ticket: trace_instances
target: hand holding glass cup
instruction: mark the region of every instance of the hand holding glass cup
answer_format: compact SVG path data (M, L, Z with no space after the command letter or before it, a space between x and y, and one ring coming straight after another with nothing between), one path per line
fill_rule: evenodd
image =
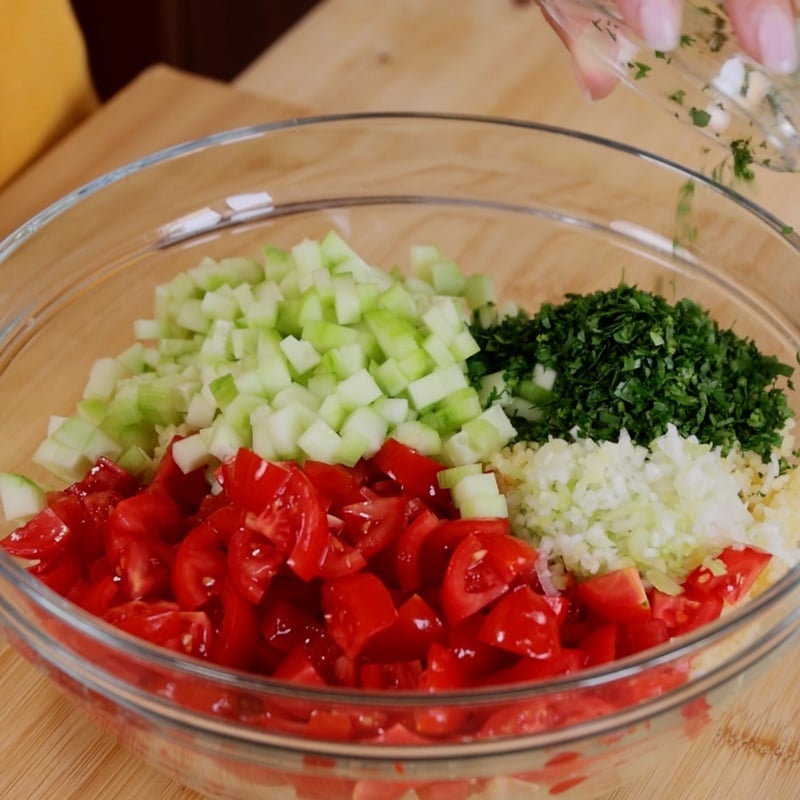
M747 161L777 170L794 171L800 166L800 82L797 11L791 0L734 0L708 5L679 0L538 0L544 15L571 53L577 78L588 99L604 99L621 81L740 156L747 152Z

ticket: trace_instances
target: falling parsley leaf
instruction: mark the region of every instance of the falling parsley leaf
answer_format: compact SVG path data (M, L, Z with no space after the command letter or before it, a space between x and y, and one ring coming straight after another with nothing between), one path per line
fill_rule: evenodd
M642 62L637 61L628 64L630 69L635 69L634 75L634 79L637 80L647 77L652 68L652 67Z
M693 37L687 34L683 34L680 36L679 45L682 47L687 47L692 45L695 41Z
M698 127L704 128L708 125L711 119L711 115L707 111L693 107L688 112L693 124Z
M784 225L781 230L781 234L785 236L791 235L794 231L793 227L788 225Z
M684 101L686 94L685 90L678 90L672 94L668 96L668 100L669 99L673 101L680 105L682 105Z
M731 142L731 150L733 157L733 170L734 176L746 181L752 181L755 176L751 166L755 160L750 140L739 139Z

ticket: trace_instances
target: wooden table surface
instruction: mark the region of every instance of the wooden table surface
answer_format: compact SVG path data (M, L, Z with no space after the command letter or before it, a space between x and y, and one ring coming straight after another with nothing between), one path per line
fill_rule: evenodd
M501 115L576 128L635 145L696 168L709 168L704 140L624 88L602 103L586 104L573 79L567 57L533 4L510 0L393 0L326 0L229 86L162 67L150 68L0 194L0 237L59 196L114 167L162 147L224 129L300 115L365 110L429 110ZM151 770L100 733L30 666L4 644L0 646L0 678L4 692L0 712L0 797L4 800L196 800L199 796ZM800 795L800 669L787 659L742 693L717 728L700 737L688 757L678 764L665 752L662 767L636 784L618 789L607 800L729 798L733 800L793 800ZM753 200L800 230L800 177L762 172L750 192Z

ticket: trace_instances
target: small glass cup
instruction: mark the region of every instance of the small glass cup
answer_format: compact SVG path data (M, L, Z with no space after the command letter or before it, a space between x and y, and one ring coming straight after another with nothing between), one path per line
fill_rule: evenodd
M686 0L683 5L683 33L678 48L670 52L653 51L621 18L610 0L541 0L542 6L564 33L608 67L629 87L731 152L730 166L737 177L749 177L750 164L757 164L774 170L795 172L800 166L800 70L791 75L782 76L771 74L742 51L733 33L730 21L721 3L699 4Z

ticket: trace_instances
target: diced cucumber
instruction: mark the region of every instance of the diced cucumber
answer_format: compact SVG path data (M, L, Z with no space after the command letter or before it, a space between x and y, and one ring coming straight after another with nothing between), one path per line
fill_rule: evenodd
M391 425L397 425L410 419L410 407L407 399L402 397L390 397L384 396L377 399L373 404L373 408Z
M462 518L499 517L503 518L508 517L508 506L505 496L500 492L495 474L465 466L446 470L449 474L444 479L446 483L453 483L450 487L453 501Z
M411 382L407 387L408 395L413 407L418 410L426 408L433 405L459 389L467 387L468 383L465 375L459 364L454 364L446 367L440 367L426 375Z
M327 423L319 417L301 434L298 440L298 445L307 458L329 463L334 463L338 452L342 446L342 437Z
M482 465L475 463L460 466L447 468L442 470L437 473L437 478L440 488L447 489L451 489L463 478L469 475L474 475L482 473Z
M452 498L458 508L467 500L471 497L475 497L487 495L495 495L499 493L496 477L494 473L481 471L473 474L464 475L451 489Z
M189 472L209 464L213 459L206 443L199 434L194 434L183 438L175 442L172 447L172 454L175 461L179 468L184 472Z
M507 518L509 514L507 501L504 495L500 494L471 497L465 500L459 508L459 513L462 518Z
M486 408L467 380L465 362L478 348L469 328L471 309L492 302L491 280L465 275L435 247L423 246L410 250L411 274L406 277L397 266L387 272L371 265L333 231L320 241L304 239L287 250L265 246L261 263L249 258L206 259L156 289L152 317L135 323L136 343L118 357L100 359L93 368L74 417L57 420L37 455L57 476L74 479L100 454L127 460L144 475L175 433L181 433L175 456L182 469L194 469L227 457L239 447L251 447L267 459L315 458L352 464L376 451L390 433L416 449L454 464L486 458L488 447L500 447L512 426L502 409ZM533 370L531 384L544 391L551 376Z
M412 275L431 283L431 268L433 264L438 262L442 258L442 254L439 248L434 245L412 245L410 249L410 269Z
M380 448L388 433L388 423L377 411L367 406L362 406L354 409L344 421L339 431L344 444L350 441L356 441L359 437L365 440L361 456L369 458L376 453Z
M391 433L392 438L426 455L435 456L442 452L442 438L436 430L418 420L409 420L397 424Z
M310 342L298 339L292 335L288 335L282 339L280 346L285 356L296 375L302 376L318 365L322 357Z
M292 247L290 251L296 267L299 272L304 273L311 273L323 267L323 257L319 243L314 240L306 238L301 241Z
M32 517L45 507L46 503L45 491L36 482L25 476L16 473L0 472L0 501L5 519L9 521L23 521Z
M141 447L137 445L132 445L125 450L117 460L118 465L130 474L138 478L146 478L153 471L153 460L149 454Z
M91 368L88 380L83 393L83 398L98 398L104 400L110 400L113 395L116 385L129 373L123 362L113 358L107 357L98 359Z
M485 306L494 305L497 301L494 284L489 275L483 274L470 274L466 278L463 295L471 310L476 310Z
M341 381L336 388L336 393L345 409L354 409L362 406L366 406L378 399L383 393L373 377L366 369L362 369Z
M431 282L436 292L445 295L461 295L465 289L466 283L466 279L454 261L450 259L440 259L432 264L430 268L431 274Z
M207 292L203 297L200 304L200 309L205 316L215 319L232 321L236 318L239 312L239 304L226 285L214 292Z
M343 262L354 260L363 262L363 260L341 236L335 231L331 230L322 239L319 246L322 257L325 263L328 267L332 267Z
M378 344L385 356L394 358L399 360L419 349L423 337L415 325L407 319L399 317L387 309L378 308L364 313L364 320L376 339Z

